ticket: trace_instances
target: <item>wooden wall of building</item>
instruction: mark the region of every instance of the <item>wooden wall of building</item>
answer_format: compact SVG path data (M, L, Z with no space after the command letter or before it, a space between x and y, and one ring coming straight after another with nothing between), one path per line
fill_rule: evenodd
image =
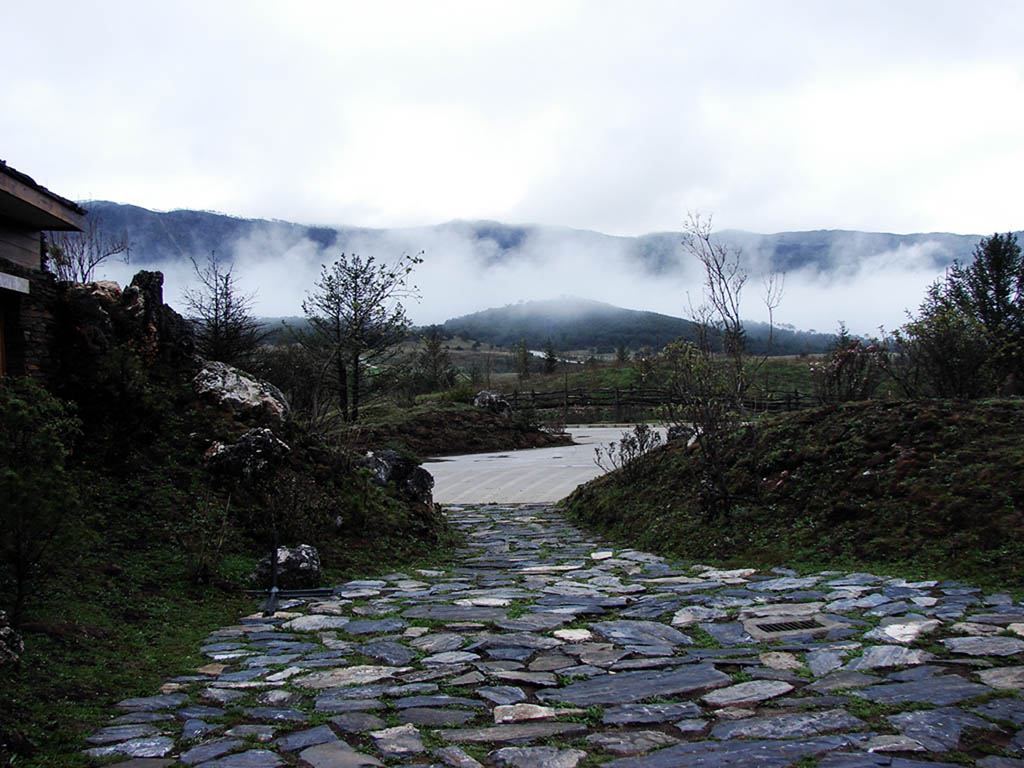
M41 266L41 232L12 227L9 223L0 220L0 257L30 270L39 270Z

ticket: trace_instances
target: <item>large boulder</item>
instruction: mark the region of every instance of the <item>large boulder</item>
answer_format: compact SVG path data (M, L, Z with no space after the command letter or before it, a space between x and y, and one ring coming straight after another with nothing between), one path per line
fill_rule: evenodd
M312 589L320 586L323 576L317 550L310 545L302 544L295 547L277 547L277 586L281 589ZM271 556L269 552L257 565L252 577L253 583L259 588L268 589L272 586L271 579Z
M404 498L430 505L432 501L433 476L417 463L393 450L369 451L359 464L369 469L374 480L378 485L385 486L393 484Z
M502 393L494 391L484 390L477 393L473 402L474 406L481 408L493 413L506 413L511 409L511 405Z
M9 663L18 661L20 655L23 651L23 643L19 634L11 627L5 611L0 611L0 666Z
M225 363L214 361L204 361L202 369L193 379L193 386L199 395L225 409L244 418L251 418L261 422L279 424L288 421L290 408L282 392L273 385Z
M275 436L271 430L265 427L249 430L236 443L228 444L214 442L206 452L204 456L210 469L220 474L251 480L278 465L290 451L289 446Z

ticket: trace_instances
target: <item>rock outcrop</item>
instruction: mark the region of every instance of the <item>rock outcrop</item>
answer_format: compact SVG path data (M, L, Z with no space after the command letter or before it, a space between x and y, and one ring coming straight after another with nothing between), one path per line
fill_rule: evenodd
M289 419L290 409L283 393L275 386L232 366L216 361L204 361L202 368L193 380L194 388L200 396L222 408L242 417L265 423L281 424Z
M210 469L216 473L250 480L277 466L290 451L289 446L275 436L271 430L265 427L252 429L242 435L238 442L230 444L214 442L206 452L204 457Z
M60 310L64 324L69 327L81 354L96 356L125 344L146 360L176 364L190 359L194 352L193 334L188 322L163 301L163 275L159 272L139 271L123 291L115 281L101 281L82 284L62 283Z
M428 505L432 504L433 476L422 467L406 457L393 450L369 451L359 465L368 468L377 484L383 486L394 484L401 496L409 500L420 502Z
M323 576L317 550L312 545L302 544L295 547L278 547L277 552L277 586L282 589L307 589L319 587ZM271 557L268 553L257 565L252 577L253 583L260 588L271 588Z

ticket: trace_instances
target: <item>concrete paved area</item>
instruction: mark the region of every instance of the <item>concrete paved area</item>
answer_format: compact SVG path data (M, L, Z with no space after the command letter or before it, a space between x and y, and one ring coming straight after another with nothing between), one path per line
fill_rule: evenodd
M567 426L577 444L570 446L454 456L426 463L425 468L435 477L434 502L447 504L500 502L505 503L546 503L559 501L580 485L604 473L594 462L596 446L618 441L630 425L614 427Z

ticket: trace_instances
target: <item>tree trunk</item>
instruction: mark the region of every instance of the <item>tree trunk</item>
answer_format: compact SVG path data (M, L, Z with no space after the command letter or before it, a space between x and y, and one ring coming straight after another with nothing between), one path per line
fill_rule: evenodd
M344 357L339 348L336 358L338 398L339 404L339 409L343 420L349 421L349 412L348 389L346 365Z
M352 370L351 399L351 420L354 424L358 419L358 413L360 394L360 352L359 348L354 348L352 352L351 366Z

